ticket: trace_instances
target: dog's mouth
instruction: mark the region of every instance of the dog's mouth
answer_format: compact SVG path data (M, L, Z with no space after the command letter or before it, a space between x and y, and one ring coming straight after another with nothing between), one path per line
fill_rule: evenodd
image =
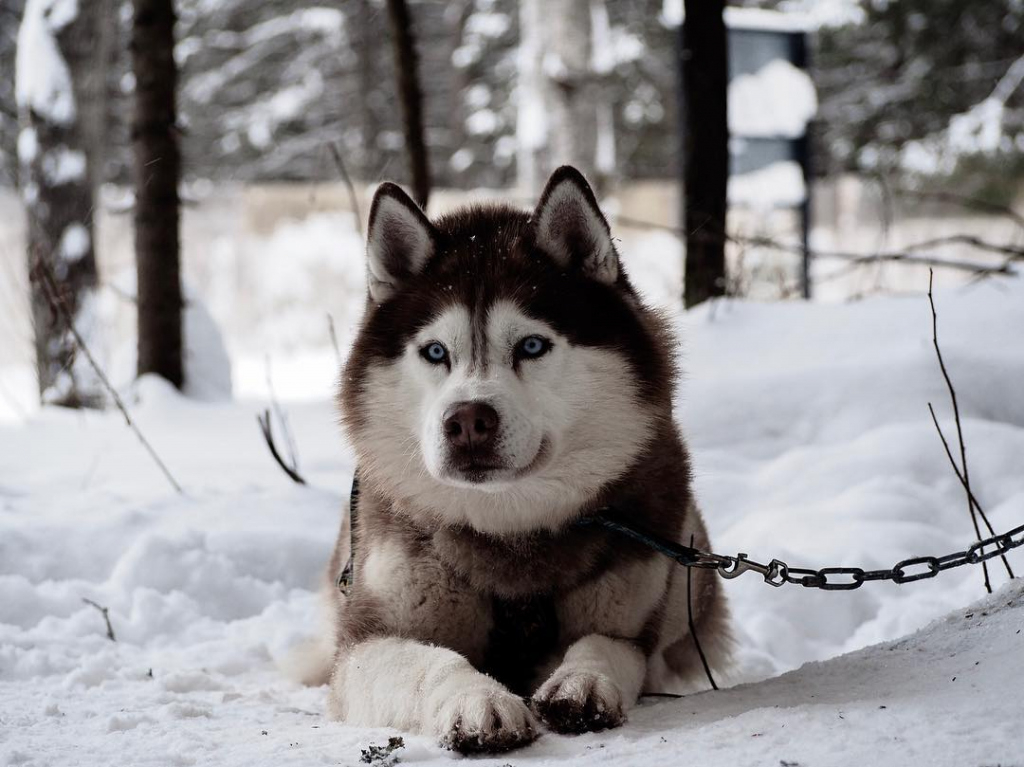
M539 470L547 463L551 451L549 439L544 438L534 457L525 465L518 467L488 456L468 456L450 463L446 473L446 478L459 485L469 484L476 486L510 482L527 477Z

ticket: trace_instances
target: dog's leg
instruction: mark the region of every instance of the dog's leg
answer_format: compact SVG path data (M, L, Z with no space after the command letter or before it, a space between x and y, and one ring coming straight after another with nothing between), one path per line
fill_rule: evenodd
M625 720L625 711L635 703L639 695L646 671L646 658L639 648L628 641L592 634L580 639L569 647L561 664L532 697L533 709L549 728L559 733L578 733L618 726Z
M390 637L370 639L341 652L331 680L329 707L332 717L354 725L388 726L434 736L446 747L462 752L499 752L522 746L537 737L533 717L523 701L498 682L476 670L464 656L448 649L411 640Z

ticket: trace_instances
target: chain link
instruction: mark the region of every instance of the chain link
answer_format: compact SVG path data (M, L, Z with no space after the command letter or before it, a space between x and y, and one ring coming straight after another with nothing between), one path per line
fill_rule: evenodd
M976 542L966 550L937 557L931 556L912 557L898 562L890 569L866 570L855 567L828 567L816 569L792 567L780 560L772 559L767 565L751 560L745 552L735 556L721 555L682 545L634 527L619 519L612 519L610 515L617 516L613 507L604 507L576 521L578 527L600 526L630 538L671 558L683 566L716 570L724 578L733 579L747 572L757 572L769 586L779 587L790 584L830 591L845 591L860 588L865 582L890 581L899 584L910 583L935 577L938 573L968 564L974 565L1005 554L1011 550L1024 545L1024 525ZM353 480L350 504L350 558L337 579L337 587L344 593L348 593L354 581L354 533L359 493L358 472Z
M696 551L700 563L687 566L716 567L722 577L731 579L750 571L760 574L768 585L779 587L787 583L829 591L855 590L870 581L891 581L898 584L910 583L934 577L940 572L968 564L977 564L1002 555L1013 549L1024 545L1024 524L1007 532L978 541L966 550L939 557L929 556L912 557L898 562L891 569L865 570L855 567L827 567L818 569L796 568L774 558L768 565L751 560L744 552L732 557Z

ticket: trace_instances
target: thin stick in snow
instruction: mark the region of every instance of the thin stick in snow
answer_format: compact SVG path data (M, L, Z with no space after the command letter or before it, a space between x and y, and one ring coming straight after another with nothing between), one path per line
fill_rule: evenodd
M184 490L174 477L132 419L124 403L96 360L75 325L72 315L58 289L56 280L49 265L41 258L37 256L30 274L31 279L37 281L42 285L51 310L56 318L60 319L74 338L78 349L83 353L107 392L124 418L127 426L131 429L147 452L177 493L184 494Z
M343 358L341 354L334 323L333 316L329 313L327 313L328 326L330 339L336 358L339 371L343 368Z
M696 632L693 616L692 606L691 583L691 576L692 568L686 568L687 574L687 597L688 623L690 634L702 664L705 673L713 689L717 691L719 689L714 679L705 655ZM694 535L690 536L690 546L692 549L694 542Z
M295 482L302 485L307 484L304 478L297 472L295 468L290 466L284 461L277 448L273 435L271 425L271 414L269 409L265 409L263 413L257 415L257 420L266 443L270 451L272 456L285 473Z
M342 155L336 144L332 142L328 145L337 168L347 189L358 232L361 238L363 236L362 221L358 198L354 184L348 171Z
M997 535L986 514L957 465L948 442L940 426L933 406L929 401L928 406L932 419L951 465L957 477L968 496L970 502L977 511L989 532L992 536ZM1015 577L1011 566L1005 554L1000 554L1010 580Z
M265 358L266 368L266 378L272 412L277 418L284 434L285 444L287 448L290 466L298 473L299 463L296 445L290 427L287 414L277 400L272 381L270 359L269 355Z
M82 601L86 604L93 607L100 612L103 617L106 624L107 636L110 641L116 642L115 634L109 616L109 608L105 607L90 599L86 598L82 598Z
M978 517L973 499L973 494L970 488L966 451L956 393L943 359L937 336L937 315L933 295L933 271L929 269L929 280L928 295L932 318L933 344L943 376L950 394L959 443L961 458L962 475L958 472L967 496L968 508L976 534L977 540L981 540L981 534L978 522ZM988 571L987 562L982 562L985 586L988 593L993 592Z

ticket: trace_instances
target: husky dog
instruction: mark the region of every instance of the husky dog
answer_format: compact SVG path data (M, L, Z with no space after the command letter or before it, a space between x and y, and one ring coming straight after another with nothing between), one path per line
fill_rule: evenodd
M552 175L533 214L504 206L472 206L430 221L398 186L384 182L373 199L368 231L369 298L363 323L345 368L339 396L343 420L359 461L361 489L355 536L354 584L347 594L332 590L337 635L328 702L332 717L351 724L392 727L433 736L455 751L501 751L531 742L542 725L561 734L619 726L642 691L662 690L701 673L687 618L687 578L691 578L693 622L710 663L719 668L726 660L730 641L726 607L713 571L682 569L661 554L605 530L573 523L604 506L655 534L704 549L709 543L692 494L688 455L673 419L674 342L662 319L644 305L628 279L592 190L578 170L563 166ZM328 573L333 582L348 558L349 534L344 526Z

